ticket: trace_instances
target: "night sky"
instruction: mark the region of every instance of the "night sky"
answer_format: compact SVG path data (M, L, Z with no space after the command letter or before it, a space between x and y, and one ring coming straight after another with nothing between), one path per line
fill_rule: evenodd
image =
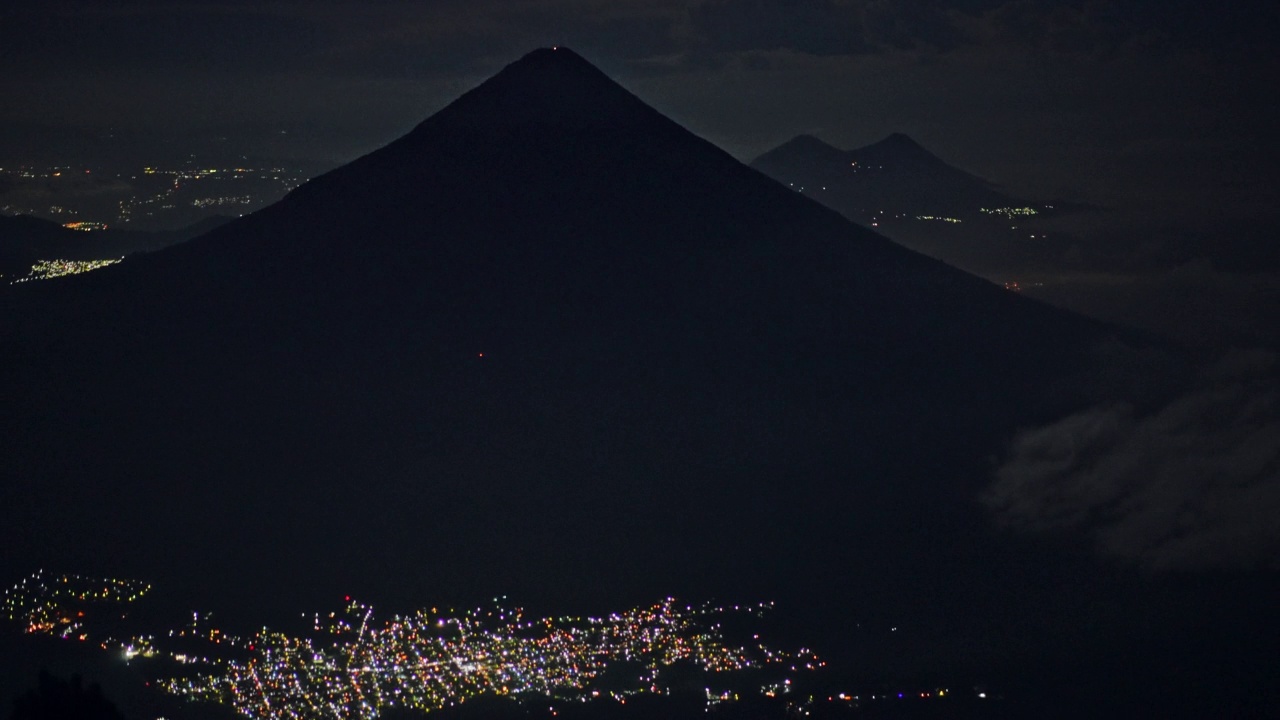
M174 0L121 3L16 1L0 12L0 156L29 161L77 162L58 156L60 131L90 129L159 136L216 135L246 149L262 147L332 166L383 145L531 48L568 44L666 114L745 161L804 131L843 148L866 144L897 130L909 134L950 162L1024 194L1081 200L1200 226L1276 215L1279 105L1271 78L1280 70L1274 47L1280 16L1269 6L1223 9L1201 2L925 1L750 0L497 2L492 0L263 2Z

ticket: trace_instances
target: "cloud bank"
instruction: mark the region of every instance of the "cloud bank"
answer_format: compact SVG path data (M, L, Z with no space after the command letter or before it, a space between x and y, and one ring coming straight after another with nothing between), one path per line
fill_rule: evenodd
M1280 383L1276 376L1277 359L1274 353L1234 351L1221 359L1190 391L1145 416L1123 404L1095 408L1018 436L981 499L1000 524L1017 530L1087 536L1098 553L1152 570L1174 570L1280 568L1280 415Z

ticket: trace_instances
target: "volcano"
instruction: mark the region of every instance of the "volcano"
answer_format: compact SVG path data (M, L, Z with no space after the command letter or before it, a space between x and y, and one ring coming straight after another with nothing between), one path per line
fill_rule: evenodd
M187 242L89 274L26 286L3 297L2 374L8 410L2 449L9 480L0 491L0 570L18 577L39 566L137 578L239 616L297 612L350 592L401 607L506 594L533 607L577 611L670 595L775 601L794 610L797 626L854 658L846 667L881 672L919 659L981 666L1037 643L1051 621L1009 619L1071 606L1093 585L1084 571L1045 575L1042 555L998 537L974 500L996 454L1016 429L1092 404L1112 390L1096 360L1099 347L1125 340L1108 327L1038 304L896 245L760 174L661 115L566 48L530 53L387 146L301 186L280 202Z
M870 222L898 217L945 216L968 219L982 217L980 210L1028 206L1027 201L1011 197L987 181L950 165L903 133L894 133L875 143L849 151L841 150L809 135L801 135L762 155L750 165L795 190L808 194L824 204L859 222Z

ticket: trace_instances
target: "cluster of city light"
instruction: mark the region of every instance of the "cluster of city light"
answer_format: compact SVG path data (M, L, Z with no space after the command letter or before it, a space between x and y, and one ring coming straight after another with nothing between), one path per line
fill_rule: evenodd
M36 280L45 280L97 270L121 262L124 257L119 258L94 260L67 260L63 259L45 260L38 260L31 268L27 276L15 280L9 284L16 284Z
M841 692L829 695L824 698L817 697L811 698L810 705L824 699L829 703L845 704L856 707L868 702L898 700L916 700L953 699L970 693L963 691L958 691L945 687L934 687L921 690L917 690L856 694ZM983 686L974 686L971 692L972 697L982 700L989 699L989 694Z
M63 576L49 578L39 572L5 593L5 612L27 631L93 641L129 660L168 661L171 672L157 672L157 686L187 700L226 704L245 716L265 718L374 718L395 707L427 712L457 705L484 694L540 703L573 703L609 698L621 702L638 693L671 694L665 676L677 662L710 675L771 668L777 676L819 669L826 664L810 651L784 652L767 648L755 634L745 646L728 642L721 621L735 611L758 617L772 607L768 604L726 607L682 605L669 598L654 605L600 617L525 618L522 611L497 600L491 606L460 613L434 608L376 623L372 607L349 599L343 611L310 616L310 627L296 635L265 628L243 639L223 632L193 614L190 623L166 634L97 636L95 628L86 627L86 605L133 602L150 588L142 583ZM627 674L624 688L611 681L607 688L595 682L617 667ZM737 693L707 690L709 705L739 699ZM760 689L792 687L789 677Z
M980 208L981 212L990 215L997 215L1009 219L1017 217L1033 216L1039 214L1037 209L1030 207L1015 207L985 208Z
M53 215L76 215L77 213L61 205L54 205L38 207L6 203L0 206L0 213L8 215L30 215L37 216L42 214Z
M6 175L26 179L39 179L58 178L63 176L65 172L69 174L72 170L71 166L56 166L45 168L38 168L26 166L21 166L17 167L0 167L0 175ZM83 170L84 174L90 174L90 170Z
M15 179L19 182L33 180L51 180L67 177L76 177L82 175L91 175L92 171L88 169L81 170L68 166L37 167L22 165L15 167L0 167L0 175ZM77 212L61 205L36 206L24 204L6 203L0 206L0 213L11 215L31 215L35 216L62 215L77 216Z
M101 579L72 575L47 575L41 570L26 578L4 593L0 606L6 618L21 625L25 632L36 634L50 634L87 641L89 632L86 624L92 620L93 611L104 606L113 607L134 602L149 592L150 586L141 582L124 579Z
M143 175L168 176L172 180L163 189L150 196L136 196L119 202L119 218L120 222L129 222L137 215L155 216L156 211L170 210L177 207L176 194L187 185L194 182L235 181L250 179L267 180L281 183L286 193L301 184L300 178L290 176L285 168L210 168L192 167L173 169L154 167L144 167ZM256 201L252 195L227 195L199 198L191 201L191 205L198 208L217 207L228 205L251 205Z
M198 208L223 206L224 205L245 205L253 203L252 197L248 195L242 195L240 196L230 196L199 198L194 200L192 204Z
M963 221L957 218L940 216L924 215L917 215L914 219L929 221L938 221L950 223L960 223Z
M85 232L106 230L108 227L106 223L87 221L64 222L63 227L68 229Z
M1043 282L1021 282L1012 280L1004 282L1004 288L1014 292L1021 292L1026 288L1037 288L1045 286Z
M313 629L320 640L264 630L251 639L252 656L220 664L213 673L164 681L163 687L179 696L228 704L245 715L278 718L372 718L392 707L430 711L452 706L481 695L574 702L606 697L621 701L634 693L667 693L660 679L665 669L681 661L711 674L782 664L816 669L824 663L811 653L780 653L759 645L749 649L726 644L716 618L731 610L725 608L681 606L669 599L658 604L600 618L553 618L525 621L520 610L496 606L460 614L424 610L380 624L373 623L371 607L354 602L322 622L317 618ZM590 685L616 663L630 663L644 669L632 688L603 691Z
M116 215L111 222L128 223L138 217L151 217L182 207L193 207L198 209L227 208L256 204L276 194L274 190L267 190L268 195L261 195L257 192L230 194L216 194L189 200L178 195L180 190L190 191L193 183L201 182L196 187L205 188L215 184L221 187L229 187L229 183L247 181L265 181L287 193L304 182L298 171L279 167L263 168L242 167L214 168L189 166L176 168L146 167L139 173L117 173L113 177L124 180L139 180L139 175L156 176L168 181L158 190L141 193L118 201ZM66 166L37 167L29 166L0 166L0 177L7 177L19 182L54 180L71 176L91 175L94 171ZM81 213L74 208L61 205L40 205L0 203L0 212L7 214L78 217ZM102 222L84 222L71 229L86 230L107 229Z
M170 175L180 179L196 179L222 175L231 176L237 179L247 176L253 173L271 173L271 179L279 180L281 174L287 171L283 168L269 168L259 169L238 167L234 168L203 168L163 169L156 167L144 167L143 172L149 175ZM266 174L258 176L262 179L268 179Z

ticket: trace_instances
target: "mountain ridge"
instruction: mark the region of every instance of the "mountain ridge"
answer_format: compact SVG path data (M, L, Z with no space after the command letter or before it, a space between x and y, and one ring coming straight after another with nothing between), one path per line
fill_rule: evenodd
M981 218L981 208L1021 207L1028 203L1004 194L995 184L949 165L905 133L895 132L872 144L845 151L823 143L829 151L797 137L761 155L750 163L752 167L788 186L812 194L821 202L857 222L867 223L883 216L948 215L968 219Z

